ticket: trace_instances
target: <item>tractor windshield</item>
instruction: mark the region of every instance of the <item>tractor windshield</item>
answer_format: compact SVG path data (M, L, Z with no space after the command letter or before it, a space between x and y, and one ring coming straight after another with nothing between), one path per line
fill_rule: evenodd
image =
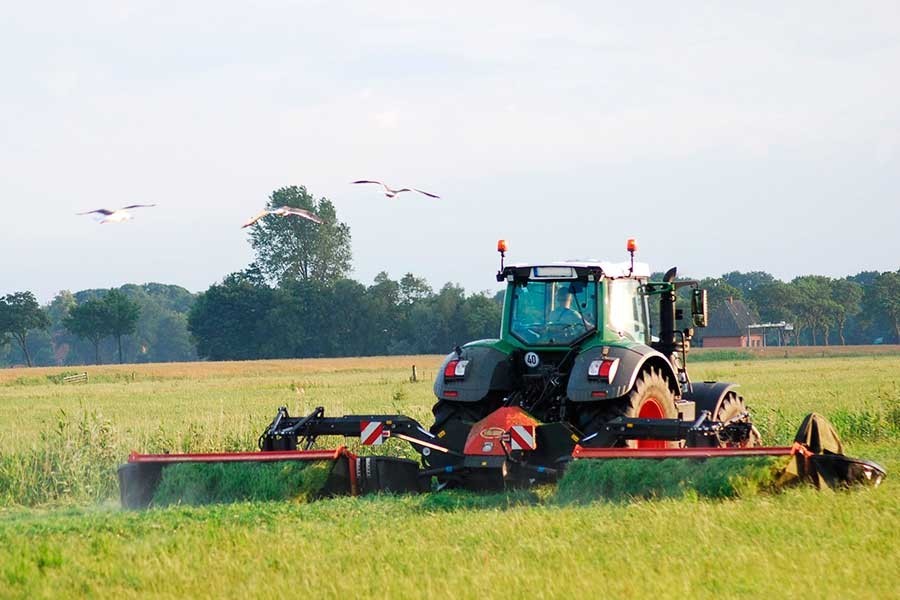
M566 345L595 329L597 320L596 283L576 280L548 281L525 280L514 285L511 309L510 332L528 345Z

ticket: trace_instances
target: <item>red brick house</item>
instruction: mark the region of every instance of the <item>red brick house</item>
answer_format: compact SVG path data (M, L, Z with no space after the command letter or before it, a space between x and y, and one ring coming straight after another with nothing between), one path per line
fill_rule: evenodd
M764 343L762 331L755 329L748 329L749 326L758 323L758 316L750 311L743 302L729 297L720 305L710 311L708 327L700 331L702 335L702 347L707 348L734 347L762 347Z

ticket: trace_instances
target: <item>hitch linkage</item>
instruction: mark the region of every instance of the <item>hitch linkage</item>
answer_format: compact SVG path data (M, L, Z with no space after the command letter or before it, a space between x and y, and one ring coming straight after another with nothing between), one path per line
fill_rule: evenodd
M714 438L737 442L746 440L751 436L752 424L747 420L748 415L744 413L726 421L710 421L710 411L702 411L695 421L691 422L680 419L656 419L617 417L604 424L599 431L585 437L578 443L582 446L596 448L613 447L627 440L651 440L674 441L687 440L690 446L705 438Z
M437 442L437 438L412 418L402 415L347 415L340 417L325 417L324 407L318 407L306 416L300 417L290 417L286 407L282 406L278 410L273 420L258 440L258 446L262 451L295 450L301 445L305 450L311 448L318 436L329 435L360 438L364 423L376 421L382 424L385 437L396 437L408 442L418 449L420 453L425 449L448 453L454 453Z

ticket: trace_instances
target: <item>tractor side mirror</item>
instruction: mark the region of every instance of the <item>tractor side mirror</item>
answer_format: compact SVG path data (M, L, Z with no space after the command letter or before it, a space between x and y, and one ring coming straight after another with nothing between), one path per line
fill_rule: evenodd
M707 290L696 288L692 290L691 305L692 320L695 327L706 327L708 323L708 305Z

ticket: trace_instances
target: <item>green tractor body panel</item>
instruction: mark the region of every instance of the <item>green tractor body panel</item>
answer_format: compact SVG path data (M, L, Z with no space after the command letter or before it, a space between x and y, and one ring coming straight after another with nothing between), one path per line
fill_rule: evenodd
M566 360L565 370L569 372L566 394L572 402L591 402L622 397L629 392L642 369L653 368L663 373L677 395L677 373L665 355L651 347L645 297L640 292L650 270L645 267L626 274L624 264L610 266L606 263L576 263L577 268L562 263L545 267L510 267L499 339L485 339L467 343L446 357L435 381L434 393L440 399L462 402L479 402L491 394L502 397L514 391L521 383L522 376L533 376ZM553 326L540 318L556 307L551 294L570 286L578 282L582 300L583 322L572 326L575 332L570 339L544 338L536 328ZM543 315L536 316L535 330L517 329L517 300L530 286L547 297ZM613 301L618 307L633 308L643 320L624 333L615 323ZM591 362L604 359L619 359L613 378L605 379L588 377ZM565 279L544 278L536 280L530 277L539 268L570 269L574 277ZM455 361L466 361L464 377L447 377L444 372L449 362ZM612 298L616 293L625 294L625 298Z

